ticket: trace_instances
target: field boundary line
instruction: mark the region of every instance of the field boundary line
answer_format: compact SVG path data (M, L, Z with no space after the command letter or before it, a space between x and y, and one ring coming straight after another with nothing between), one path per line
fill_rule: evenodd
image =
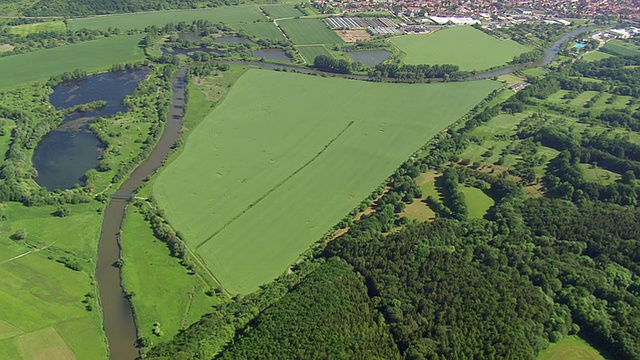
M347 125L316 154L313 157L276 185L259 198L250 204L243 210L228 221L219 229L206 239L195 246L196 251L209 241L216 236L232 223L243 215L252 208L263 200L269 195L279 188L322 155L330 146L354 124L354 121L350 121Z

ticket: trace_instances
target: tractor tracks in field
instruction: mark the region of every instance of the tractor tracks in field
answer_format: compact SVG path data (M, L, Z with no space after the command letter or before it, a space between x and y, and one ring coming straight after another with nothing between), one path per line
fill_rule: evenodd
M354 124L354 121L350 121L343 129L324 146L322 150L321 150L310 159L280 182L270 189L264 194L250 204L243 210L237 214L223 225L223 226L203 241L196 245L195 249L198 250L208 242L220 233L227 227L271 194L312 163L317 159L341 136Z

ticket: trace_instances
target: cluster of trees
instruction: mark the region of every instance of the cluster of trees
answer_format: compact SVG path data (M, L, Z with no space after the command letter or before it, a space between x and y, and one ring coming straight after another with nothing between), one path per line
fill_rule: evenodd
M186 249L183 238L165 221L163 211L158 208L157 205L151 202L144 201L137 199L134 203L140 213L144 216L145 220L151 224L155 237L166 243L168 248L170 249L171 255L184 261L186 254Z
M397 80L410 82L419 81L424 81L425 79L438 78L448 80L458 80L467 78L470 74L469 72L460 71L458 66L449 64L435 65L429 65L425 64L419 65L411 65L391 63L383 63L376 65L373 69L369 71L369 77L376 79L392 78Z
M320 70L330 72L344 74L351 74L351 64L349 61L342 59L335 59L331 57L324 55L318 55L314 60L314 67Z
M578 62L572 65L570 69L571 74L599 79L605 81L609 86L608 91L615 94L632 96L636 98L640 96L640 56L631 56L627 57L612 57L593 62Z
M442 192L444 196L444 204L450 211L452 217L459 220L463 220L467 218L468 214L468 210L464 195L459 188L459 179L458 172L452 167L447 167L440 179Z

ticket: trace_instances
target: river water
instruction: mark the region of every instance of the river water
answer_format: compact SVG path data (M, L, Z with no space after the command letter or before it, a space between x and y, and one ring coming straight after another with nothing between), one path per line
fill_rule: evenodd
M120 187L112 197L105 211L98 249L98 263L96 273L104 319L104 328L107 338L111 360L132 360L140 355L135 345L137 334L132 307L121 286L121 279L120 270L115 264L120 258L119 234L129 199L140 185L160 167L171 151L176 141L180 136L185 98L185 80L186 68L182 67L172 79L173 87L173 103L161 138L148 158L140 164Z

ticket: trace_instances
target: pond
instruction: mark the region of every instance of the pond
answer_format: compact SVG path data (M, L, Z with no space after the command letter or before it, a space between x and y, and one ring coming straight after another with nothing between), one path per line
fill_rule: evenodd
M219 37L215 39L214 38L214 42L223 43L242 43L247 41L247 39L242 37L236 36L225 36L223 37Z
M204 47L197 48L185 49L177 48L169 50L169 49L162 47L160 49L162 53L162 54L166 54L173 55L173 56L181 54L187 56L191 53L198 51L209 53L214 53L220 55L224 55L225 51L220 50L216 49L212 49Z
M184 33L179 33L178 35L180 39L190 41L197 42L201 42L203 37L194 32L182 32Z
M127 110L123 103L124 98L134 91L140 81L149 73L146 69L122 72L112 72L90 76L83 80L56 86L50 97L51 104L57 109L63 109L99 100L106 100L106 105L100 109L83 112L75 112L66 116L62 124L44 137L35 149L33 159L34 166L38 172L37 183L51 191L55 189L68 189L73 187L77 184L84 185L86 181L84 174L89 170L98 166L100 152L104 147L96 135L89 130L89 125L94 118L99 116L108 117Z
M353 61L362 63L369 66L375 66L392 56L392 52L385 50L360 50L356 51L352 51L346 52L346 55L350 57Z
M284 50L280 49L261 49L256 51L252 54L254 57L261 58L286 61L291 61L292 59Z

